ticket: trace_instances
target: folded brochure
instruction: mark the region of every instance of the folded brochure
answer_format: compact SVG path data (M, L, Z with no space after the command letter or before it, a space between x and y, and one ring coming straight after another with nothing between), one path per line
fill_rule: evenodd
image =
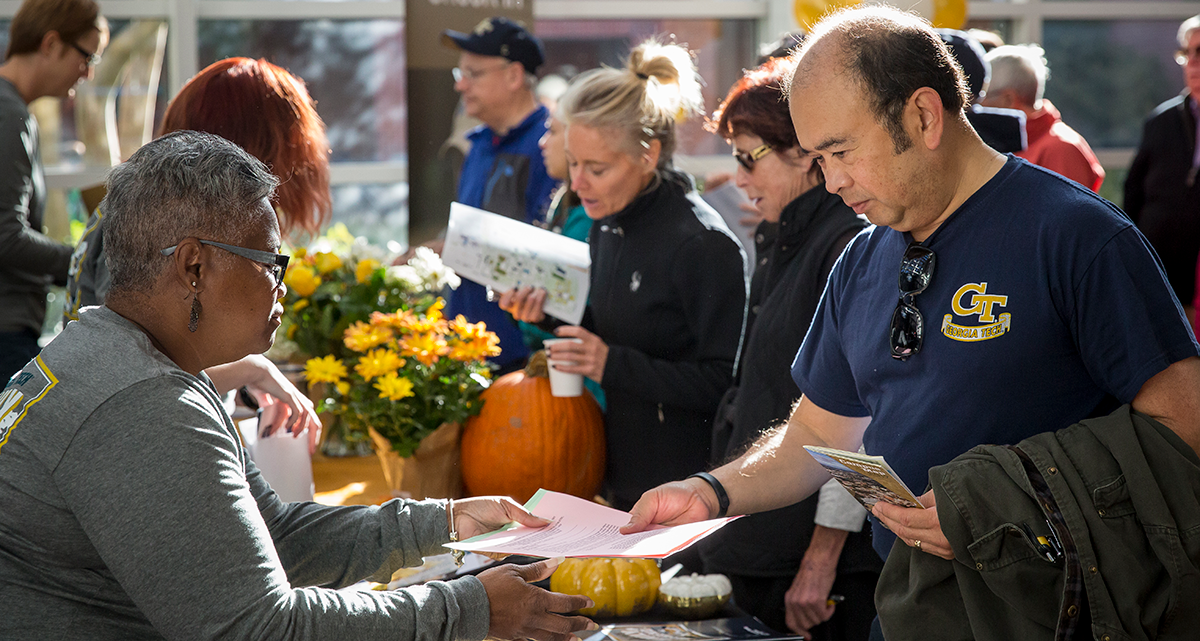
M769 641L785 639L798 641L804 638L800 636L783 635L766 626L762 621L753 617L739 617L692 621L675 621L650 623L638 622L619 623L602 626L600 630L589 635L585 632L580 634L583 641L682 641L705 640L733 640L754 639L760 641Z
M842 450L813 446L804 446L815 459L865 507L869 510L880 500L900 506L922 508L924 507L913 493L881 456L874 456Z
M662 558L686 548L738 517L728 517L675 526L654 526L642 532L622 535L618 530L630 521L630 514L570 495L540 489L524 506L534 515L550 520L552 524L539 528L532 528L512 523L492 532L480 535L458 543L446 544L448 548L472 552L510 554L538 557L597 557Z

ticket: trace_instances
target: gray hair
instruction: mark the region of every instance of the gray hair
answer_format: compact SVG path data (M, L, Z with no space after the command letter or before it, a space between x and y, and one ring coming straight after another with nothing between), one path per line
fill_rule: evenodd
M1188 45L1188 41L1192 32L1200 28L1200 15L1196 15L1186 20L1181 24L1177 33L1177 40L1180 47L1185 49Z
M566 125L578 124L614 132L619 136L618 145L631 156L640 156L651 140L659 140L661 145L657 169L671 167L676 142L675 129L677 116L699 113L703 110L700 80L690 53L686 48L675 44L663 44L651 39L633 49L624 69L606 67L585 72L572 81L569 88L559 101L557 115Z
M211 134L185 130L172 133L149 142L111 171L107 180L107 193L99 208L105 220L104 227L106 263L111 275L111 293L150 291L169 260L160 251L190 236L236 244L263 218L262 200L272 195L279 181L261 162L228 140Z
M1034 44L1006 45L995 48L985 56L991 66L992 72L988 90L993 93L1010 89L1027 104L1035 109L1039 109L1049 75L1049 68L1042 48Z

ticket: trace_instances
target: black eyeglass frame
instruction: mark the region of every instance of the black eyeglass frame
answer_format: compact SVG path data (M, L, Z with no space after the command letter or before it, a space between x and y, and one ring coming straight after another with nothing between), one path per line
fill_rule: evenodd
M276 286L282 283L283 278L291 257L288 255L242 247L203 239L197 239L199 243L216 247L265 266L269 267ZM171 256L177 248L178 244L164 249L160 253L164 256Z
M90 53L79 45L78 43L72 42L67 43L85 58L86 63L89 68L94 68L100 63L102 59L100 55L96 53Z
M764 144L748 152L738 152L735 150L732 154L738 163L748 172L752 172L757 161L774 150L769 144Z
M889 334L891 356L895 359L903 361L919 353L923 347L924 327L924 319L919 310L913 303L914 298L926 290L931 283L936 263L936 254L930 249L914 241L906 249L902 257L898 281L899 299L892 316Z

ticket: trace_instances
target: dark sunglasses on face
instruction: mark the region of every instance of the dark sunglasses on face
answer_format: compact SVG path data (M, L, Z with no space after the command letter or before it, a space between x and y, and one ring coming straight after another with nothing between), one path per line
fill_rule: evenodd
M902 257L899 276L899 300L892 317L890 332L891 356L896 359L903 360L920 352L923 344L924 324L920 312L913 304L913 299L928 288L932 278L936 262L935 252L915 242L909 245Z
M748 172L752 172L756 161L773 151L769 145L764 144L748 152L740 152L734 151L733 155L739 164Z
M206 240L198 239L201 244L213 246L268 267L269 271L273 278L276 286L281 283L291 256L266 251L258 250ZM160 251L163 256L169 256L173 254L179 245L174 245Z

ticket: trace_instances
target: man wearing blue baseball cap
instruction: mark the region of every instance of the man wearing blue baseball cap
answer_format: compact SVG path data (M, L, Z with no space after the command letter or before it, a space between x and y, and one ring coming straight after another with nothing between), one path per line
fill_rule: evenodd
M466 113L484 123L467 134L472 147L464 160L457 191L457 201L529 223L539 219L547 204L556 182L546 173L538 141L545 132L548 111L535 98L536 70L544 61L542 43L521 26L503 16L483 20L469 33L446 30L443 34L443 43L461 51L458 66L454 70L455 88L461 95ZM473 322L482 321L500 337L501 354L493 360L504 372L522 367L528 355L520 330L510 317L493 302L488 301L486 287L465 279L449 297L446 312L450 317L461 313Z

